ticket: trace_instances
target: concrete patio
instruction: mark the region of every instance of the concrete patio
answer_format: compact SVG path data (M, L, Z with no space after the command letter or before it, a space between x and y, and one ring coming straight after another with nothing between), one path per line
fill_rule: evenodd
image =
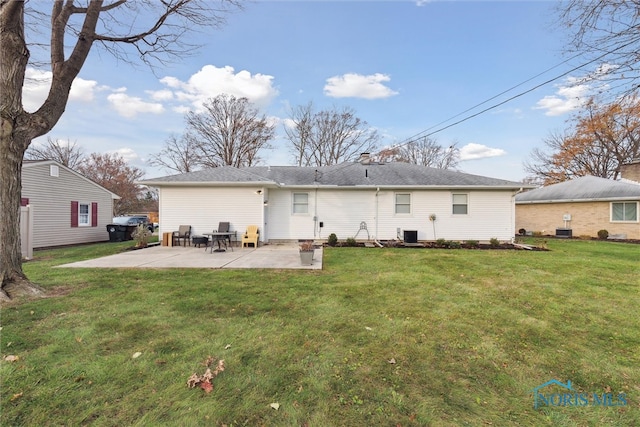
M323 248L316 248L312 265L301 265L298 245L293 243L263 245L257 248L242 248L238 247L230 248L223 252L210 252L210 248L189 246L185 247L178 247L154 246L139 250L135 250L95 259L66 264L58 267L73 268L204 268L217 269L222 268L241 269L245 268L260 269L305 269L318 270L322 269Z

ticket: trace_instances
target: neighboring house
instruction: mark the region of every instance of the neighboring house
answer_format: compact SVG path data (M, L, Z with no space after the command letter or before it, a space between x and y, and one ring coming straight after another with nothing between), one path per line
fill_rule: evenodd
M640 239L640 184L624 178L629 175L623 168L623 179L618 181L591 176L586 176L522 193L516 196L516 229L552 235L556 234L556 229L570 229L573 236L585 236L596 237L599 230L607 230L610 236L632 239Z
M513 238L515 226L514 195L524 187L521 183L402 163L375 163L365 153L359 161L324 167L271 166L239 168L228 166L146 180L139 183L159 188L160 233L176 231L181 224L190 225L194 235L210 232L222 221L230 221L232 231L244 232L248 225L258 225L262 242L307 239L325 239L334 232L341 241L352 236L359 240L376 239L380 240L403 239L407 230L418 240L470 240L487 241L494 237L507 242ZM435 222L429 219L435 214Z
M33 248L67 245L110 240L106 227L113 219L113 200L119 197L91 180L55 161L48 160L44 161L23 161L21 205L29 208L31 229L27 229L27 223L21 223L21 233L24 247L27 240L31 240ZM31 237L25 240L25 234Z

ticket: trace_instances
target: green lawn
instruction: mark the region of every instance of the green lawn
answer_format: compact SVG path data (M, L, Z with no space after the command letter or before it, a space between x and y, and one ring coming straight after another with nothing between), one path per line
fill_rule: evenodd
M613 242L550 240L549 251L325 248L324 271L72 269L51 267L120 250L132 242L35 252L36 260L25 264L26 274L54 297L2 306L0 352L1 426L80 425L111 426L147 425L278 426L487 426L563 426L640 425L640 246ZM576 405L535 408L532 389L552 379L572 383L575 393L609 395L614 406ZM208 356L225 361L226 370L214 379L212 392L186 387L187 379L194 373L203 374ZM566 392L557 386L548 386L545 395ZM6 356L18 356L18 361L5 361Z

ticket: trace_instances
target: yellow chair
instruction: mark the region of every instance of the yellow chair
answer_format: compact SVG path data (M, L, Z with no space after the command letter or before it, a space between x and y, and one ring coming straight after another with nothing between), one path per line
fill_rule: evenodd
M257 248L258 244L259 234L258 226L254 225L249 225L246 231L242 237L242 246L244 249L245 245L252 244Z

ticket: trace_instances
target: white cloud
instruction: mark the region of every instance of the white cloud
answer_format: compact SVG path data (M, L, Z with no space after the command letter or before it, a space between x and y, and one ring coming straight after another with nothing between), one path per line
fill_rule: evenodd
M114 93L108 96L107 99L115 110L122 116L129 118L133 118L140 113L146 113L159 114L165 111L162 105L163 104L146 102L137 97L132 97L123 92L117 92L119 93Z
M585 104L588 100L588 95L590 91L589 85L583 84L578 85L560 86L559 87L555 95L550 96L546 96L537 102L534 109L546 110L545 115L550 116L558 116L570 112L579 108Z
M25 110L32 112L38 109L46 99L51 85L52 75L51 71L44 71L29 67L25 72L25 81L23 89L23 103ZM95 92L100 89L96 81L90 80L85 80L81 78L77 78L73 81L69 95L69 100L74 101L89 102L93 101Z
M399 94L382 83L390 81L390 76L379 73L371 75L361 75L352 73L348 73L341 76L335 76L327 79L327 83L324 88L325 95L336 98L352 97L356 98L373 99L387 98Z
M173 95L178 101L190 103L190 109L201 112L203 102L210 98L213 98L221 94L229 94L238 98L245 97L258 107L265 107L278 95L278 91L273 87L273 76L261 74L252 74L248 71L243 70L236 73L233 67L227 66L220 68L211 65L207 65L191 76L187 82L183 82L176 78L169 76L163 78L159 81L174 91ZM181 111L188 109L183 106L177 108Z
M492 148L481 144L474 143L470 143L460 148L460 161L474 160L484 158L502 156L508 154L505 150L496 148Z
M132 149L131 148L123 147L125 148L120 148L116 150L109 151L108 153L112 154L114 153L119 155L126 161L130 163L130 162L138 160L139 158L138 154Z

